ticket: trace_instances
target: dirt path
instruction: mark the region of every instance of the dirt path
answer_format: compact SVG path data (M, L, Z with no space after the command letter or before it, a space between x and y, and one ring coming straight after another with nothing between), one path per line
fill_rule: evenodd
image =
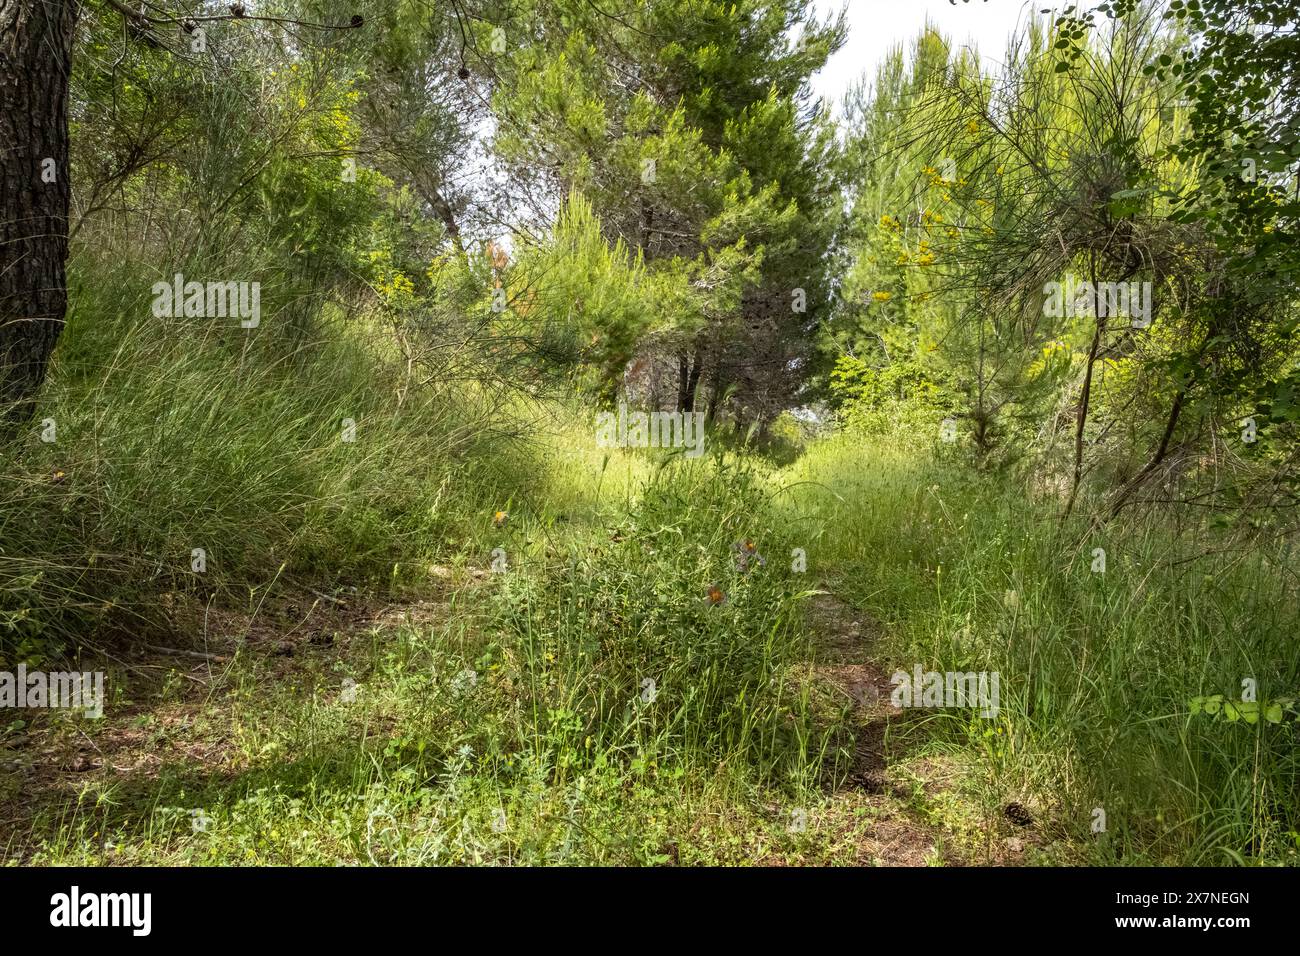
M872 655L881 625L827 591L813 598L808 608L808 622L814 633L820 674L851 703L852 757L847 775L831 796L826 812L828 824L851 825L858 863L891 866L948 865L981 862L971 858L971 833L956 814L950 822L939 808L953 800L951 770L935 759L911 754L919 736L900 710L890 704L892 685L888 673Z

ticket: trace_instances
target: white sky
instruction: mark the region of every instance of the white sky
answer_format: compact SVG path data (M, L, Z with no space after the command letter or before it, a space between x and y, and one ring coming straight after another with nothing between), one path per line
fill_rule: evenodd
M1060 0L974 0L952 4L947 0L815 0L820 18L847 6L849 33L845 44L812 81L813 91L830 101L838 116L841 97L850 85L865 72L873 80L876 68L892 47L902 43L905 53L928 20L958 46L973 45L987 62L1000 62L1005 51L1008 37L1020 22L1041 9L1065 6Z

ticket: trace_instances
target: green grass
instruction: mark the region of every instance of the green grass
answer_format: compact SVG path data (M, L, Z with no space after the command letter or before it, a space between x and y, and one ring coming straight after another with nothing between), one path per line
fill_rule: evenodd
M211 327L158 325L125 264L77 290L71 324L37 418L55 420L58 440L42 443L37 427L9 448L0 498L0 646L5 659L47 663L76 650L110 668L110 716L100 724L58 714L0 726L0 791L14 806L4 856L41 863L885 863L899 828L912 835L910 862L996 858L1001 808L1015 800L1034 812L1037 862L1156 863L1295 862L1299 827L1295 723L1232 722L1190 712L1196 695L1238 696L1243 677L1256 678L1261 701L1296 695L1300 674L1294 646L1296 595L1285 543L1216 555L1213 531L1188 524L1177 537L1160 516L1127 517L1090 538L1008 479L979 475L935 449L853 434L817 440L795 462L777 464L719 440L702 459L596 448L589 408L464 387L416 386L373 326L329 306L249 335ZM881 624L873 654L884 668L999 672L1002 710L994 721L954 709L910 715L889 733L892 790L872 797L846 789L848 709L828 687L805 608L820 585ZM302 645L290 603L307 592L341 594L363 607L431 600L433 612L404 623L367 616L342 625L336 645ZM139 642L213 648L234 658L193 674L193 663L133 657ZM68 777L32 764L88 747L127 767ZM247 640L255 630L301 642L290 664ZM197 635L184 607L226 613ZM1105 574L1089 569L1094 546L1107 550ZM207 550L207 571L190 570L194 547ZM356 420L356 442L342 441L343 418ZM1106 813L1105 833L1091 832L1097 807ZM745 541L763 558L739 562Z
M501 420L487 398L466 389L413 388L405 369L367 322L327 306L306 320L267 322L250 332L217 320L157 320L150 317L147 290L130 263L74 290L74 307L49 384L31 428L7 449L0 490L0 659L33 659L83 644L88 635L104 628L136 631L164 626L148 610L158 594L172 590L245 595L283 577L353 584L421 580L421 569L498 497L513 473L497 465L508 453L526 459L526 450L512 449L492 426ZM194 549L204 549L206 569L199 575L192 571ZM53 422L55 441L41 441L42 422ZM355 423L354 441L344 431L348 419Z
M326 663L294 684L271 682L252 659L236 668L218 721L187 727L186 739L222 738L235 728L218 765L167 761L156 774L130 784L89 787L75 802L38 819L39 846L29 858L33 863L360 864L745 862L748 847L794 853L804 836L790 833L785 812L768 806L781 796L747 784L742 771L687 772L672 756L626 746L569 748L567 731L519 704L521 674L455 626L386 630L354 649L341 671ZM358 691L350 702L340 694L343 674L355 675ZM471 683L460 676L470 668L481 675ZM203 829L194 829L197 812L208 818ZM691 835L700 831L711 836L702 843ZM161 743L169 732L156 726Z
M1293 696L1300 685L1300 661L1294 653L1297 600L1287 544L1215 555L1216 536L1199 524L1172 535L1163 516L1127 516L1087 537L1081 522L1058 526L1059 500L1032 500L1023 489L995 478L980 478L931 449L907 450L845 438L820 444L795 468L794 476L809 482L800 506L824 517L817 554L839 591L886 622L885 645L892 665L943 671L999 671L1002 709L996 723L951 714L931 723L937 734L980 756L992 789L1035 801L1058 836L1083 849L1094 862L1223 864L1250 861L1296 861L1300 815L1300 762L1295 723L1231 723L1191 713L1190 700L1198 695L1240 696L1243 678L1255 679L1260 701ZM1106 551L1105 573L1092 571L1094 547ZM1105 833L1091 829L1097 807L1105 811Z

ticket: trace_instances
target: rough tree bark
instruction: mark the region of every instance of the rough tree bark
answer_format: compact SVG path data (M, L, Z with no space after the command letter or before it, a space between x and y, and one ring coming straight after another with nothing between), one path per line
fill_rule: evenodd
M31 416L36 395L46 375L49 359L64 325L67 302L65 271L68 248L69 183L68 100L73 36L78 9L75 0L0 0L0 183L0 414L11 425Z
M698 386L703 369L704 357L700 349L696 348L693 352L681 352L678 357L678 395L677 406L679 412L694 412Z

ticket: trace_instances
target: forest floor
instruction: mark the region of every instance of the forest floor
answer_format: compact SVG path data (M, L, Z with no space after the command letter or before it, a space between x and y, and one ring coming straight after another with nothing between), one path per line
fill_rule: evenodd
M917 659L903 630L910 612L878 594L891 575L931 588L919 542L937 531L916 508L937 502L930 473L855 461L838 476L769 468L756 478L762 497L782 504L762 518L740 497L735 473L701 467L663 479L643 457L603 458L581 442L560 440L529 501L503 501L511 521L447 543L447 555L395 588L285 580L212 599L190 590L157 596L163 630L97 637L78 667L108 671L109 698L98 721L59 711L0 727L0 861L47 864L138 865L594 864L599 865L1004 865L1048 863L1077 858L1018 779L997 777L967 734L993 733L986 721L891 706L891 673ZM602 706L598 684L632 655L656 654L670 693L712 693L705 730ZM818 556L817 575L746 575L730 567L732 542L752 528L775 549L801 543ZM736 602L701 614L677 596L728 573ZM770 747L789 727L802 734L805 765L791 769ZM650 589L668 594L668 610L691 625L661 625L644 602ZM609 730L595 750L580 720L594 712ZM488 556L497 545L510 549L510 574L491 573ZM884 563L875 538L910 547ZM726 671L740 657L763 677ZM629 628L613 618L639 614L651 624ZM769 675L796 693L764 689Z
M457 618L471 632L491 576L442 568L442 591L393 603L313 591L243 614L175 603L175 616L202 638L190 646L140 647L111 656L121 681L115 703L101 721L57 720L8 734L0 742L4 787L0 831L9 834L5 855L11 861L100 864L197 863L337 864L458 862L705 863L895 865L1016 864L1034 834L980 810L968 770L950 755L927 750L925 730L890 704L889 673L871 654L879 625L829 592L819 591L808 604L818 678L828 692L851 702L852 766L844 780L799 802L768 790L711 790L708 781L690 781L684 794L672 778L646 785L618 779L584 810L584 822L560 838L566 787L525 800L535 817L516 841L490 813L484 835L483 793L456 802L411 800L408 785L446 787L446 780L395 781L370 772L407 746L399 713L420 707L421 686L395 678L399 701L338 734L337 713L376 691L392 650ZM460 832L431 850L429 841L405 841L394 834L398 830ZM359 675L351 702L340 671ZM397 804L411 815L398 825ZM325 755L305 756L302 743Z

